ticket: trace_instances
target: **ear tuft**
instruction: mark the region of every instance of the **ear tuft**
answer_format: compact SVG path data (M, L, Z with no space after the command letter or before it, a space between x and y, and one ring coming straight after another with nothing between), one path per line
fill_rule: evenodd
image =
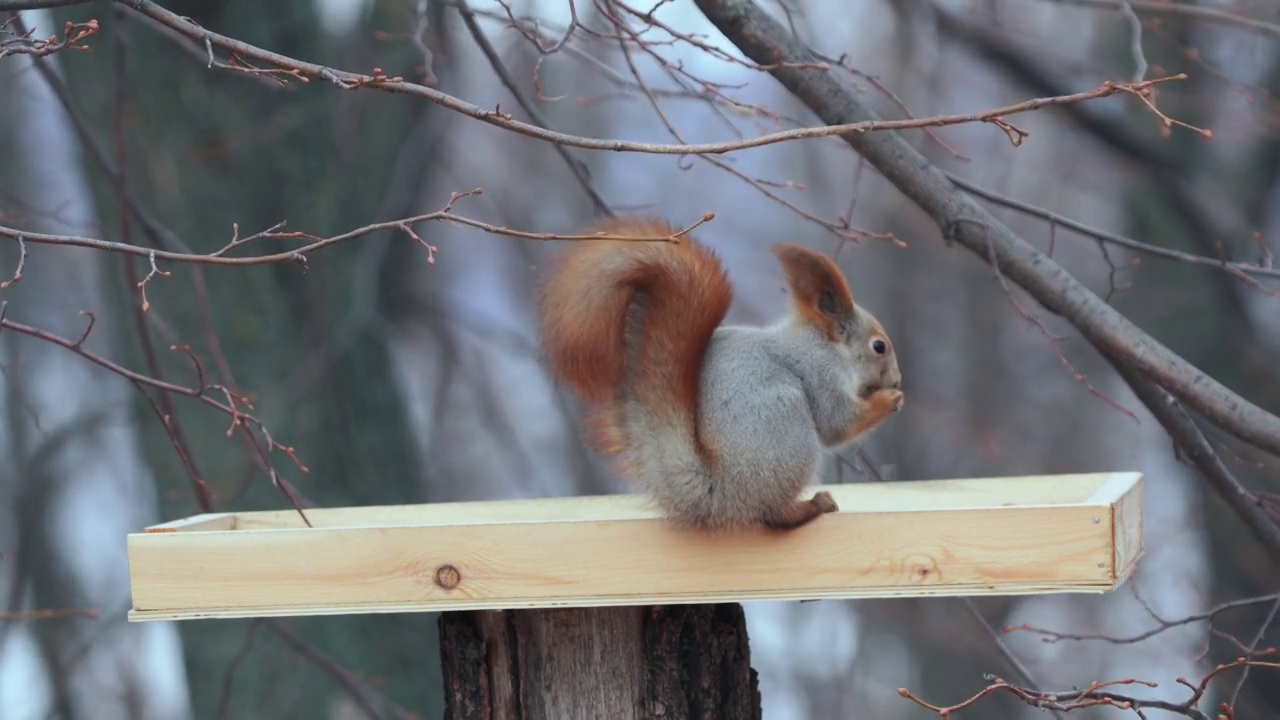
M777 244L771 250L779 260L792 294L793 303L803 319L819 328L833 342L839 339L839 325L853 316L856 310L851 292L843 275L836 264L829 257L809 248L792 244Z

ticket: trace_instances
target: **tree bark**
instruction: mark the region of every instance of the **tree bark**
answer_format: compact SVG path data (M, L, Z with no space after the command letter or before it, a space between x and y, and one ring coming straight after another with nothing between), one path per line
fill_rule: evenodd
M1141 330L1049 258L1014 233L954 185L944 174L895 132L849 133L843 139L938 224L947 240L956 241L987 261L1033 296L1044 307L1068 320L1113 364L1143 402L1194 460L1213 488L1238 513L1249 528L1273 553L1280 549L1280 537L1275 524L1222 465L1214 453L1203 454L1204 438L1174 401L1186 404L1235 437L1273 454L1280 454L1280 418L1241 398ZM838 73L812 68L823 60L752 0L694 0L706 17L750 60L771 65L770 74L829 126L878 119Z
M841 137L886 179L934 220L947 240L956 242L998 268L999 272L1025 290L1045 308L1069 321L1101 353L1125 363L1227 432L1260 449L1280 455L1280 418L1237 394L1153 338L1078 281L1066 269L1013 232L984 207L956 187L949 178L895 131L851 132ZM750 60L768 66L771 75L828 126L882 120L860 100L858 90L839 71L821 68L828 63L753 0L694 0L707 19Z
M600 717L622 720L658 718L673 720L760 720L761 709L756 672L750 667L748 639L741 605L727 604L537 610L446 612L439 619L447 720L491 720L502 717L523 720Z

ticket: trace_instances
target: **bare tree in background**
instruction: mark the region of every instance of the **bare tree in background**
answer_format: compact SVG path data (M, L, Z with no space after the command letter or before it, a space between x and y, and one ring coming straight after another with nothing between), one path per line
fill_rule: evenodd
M131 604L122 536L157 519L154 477L141 455L127 381L105 376L59 347L8 333L4 334L6 473L4 513L6 564L3 584L9 614L53 609L56 621L1 626L6 646L27 644L21 638L33 630L46 664L31 666L19 651L6 654L0 673L18 678L7 682L5 698L21 716L42 711L40 698L54 699L53 707L72 717L167 719L191 717L176 628L170 625L128 626L122 621ZM79 234L96 228L93 200L81 172L68 119L27 58L20 56L0 66L5 78L6 168L14 206L27 209L29 229L53 233ZM25 260L21 283L5 289L5 308L53 333L78 338L92 320L97 331L84 337L84 347L111 356L121 329L109 312L99 319L94 311L105 304L101 266L112 258L82 247L21 247L17 260Z
M916 717L961 706L976 716L1273 716L1280 707L1275 677L1280 443L1280 271L1272 262L1280 215L1274 95L1280 82L1280 11L1271 5L1109 0L929 1L858 3L697 0L691 3L329 0L286 4L0 0L0 98L25 98L4 105L0 237L13 277L2 291L6 402L0 564L10 605L0 624L0 707L6 716L105 717L81 709L108 667L164 716L213 716L434 717L438 712L428 620L414 616L125 627L123 534L153 519L223 509L558 495L625 489L581 448L574 407L540 370L530 299L543 261L595 215L652 212L695 232L724 256L738 291L730 321L765 322L781 309L783 285L766 247L783 238L828 250L848 271L855 296L885 320L903 359L907 408L861 449L831 462L827 482L1134 469L1147 473L1147 554L1127 588L1112 596L751 604L747 614L767 718ZM35 676L43 692L16 689Z

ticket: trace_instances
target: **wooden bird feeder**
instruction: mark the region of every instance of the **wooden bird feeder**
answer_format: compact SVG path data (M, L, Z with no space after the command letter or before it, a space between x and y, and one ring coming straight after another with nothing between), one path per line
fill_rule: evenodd
M473 611L537 612L555 608L582 608L575 617L602 630L613 621L599 609L616 607L640 646L659 642L651 631L659 607L670 618L691 618L672 609L752 601L1110 592L1124 583L1143 551L1141 473L1103 473L826 485L842 509L790 533L755 529L715 535L676 530L663 521L643 495L627 495L309 509L310 529L294 511L209 513L158 525L128 536L134 621L429 611L457 617L472 611L461 635L442 620L442 644L484 643L495 634L514 633L519 624L492 623ZM684 717L668 697L662 711L672 718ZM474 661L491 664L526 660L488 657ZM651 669L637 688L655 688ZM574 670L589 676L608 668ZM454 717L468 716L452 704Z

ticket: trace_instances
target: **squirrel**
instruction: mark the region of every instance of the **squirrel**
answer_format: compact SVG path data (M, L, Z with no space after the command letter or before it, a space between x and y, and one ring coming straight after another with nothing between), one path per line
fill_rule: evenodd
M793 530L840 508L828 491L820 491L805 501L797 496L816 479L821 454L860 439L903 406L902 379L892 341L876 317L856 304L844 277L834 261L817 251L791 243L772 246L790 290L790 315L769 327L722 325L734 292L719 258L711 249L659 219L642 217L604 220L587 229L595 238L575 240L554 264L537 294L544 361L552 378L570 387L584 406L584 440L615 463L617 471L644 486L665 518L683 528L719 530L761 525L774 530Z

